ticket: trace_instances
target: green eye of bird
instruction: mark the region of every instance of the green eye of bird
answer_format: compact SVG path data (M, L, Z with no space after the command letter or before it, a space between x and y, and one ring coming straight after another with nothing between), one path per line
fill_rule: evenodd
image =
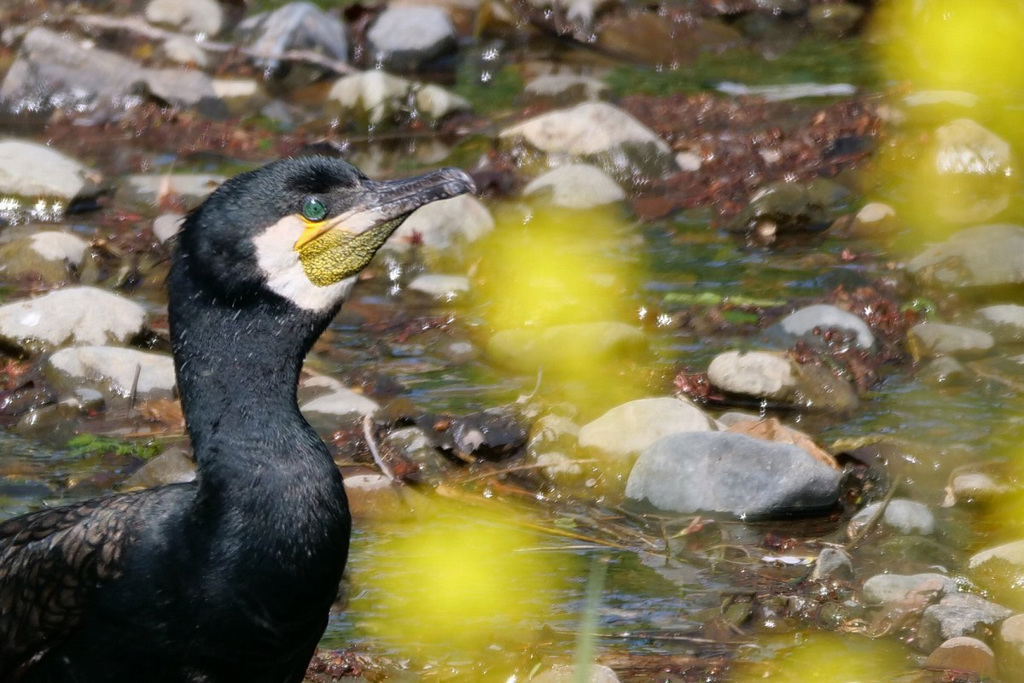
M323 202L313 196L305 199L302 209L302 216L309 221L322 221L327 215L327 209Z

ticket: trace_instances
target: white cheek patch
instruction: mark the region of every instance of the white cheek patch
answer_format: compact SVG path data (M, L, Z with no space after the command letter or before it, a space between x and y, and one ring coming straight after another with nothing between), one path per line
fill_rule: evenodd
M334 306L350 292L356 278L351 277L321 288L309 280L297 253L293 247L306 226L297 216L288 216L270 226L253 240L257 251L257 263L266 277L267 287L279 295L288 299L301 308L315 312L322 312Z

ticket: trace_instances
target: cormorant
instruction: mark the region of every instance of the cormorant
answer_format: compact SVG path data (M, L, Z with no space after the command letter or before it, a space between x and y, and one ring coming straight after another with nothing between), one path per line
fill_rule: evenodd
M412 210L432 201L474 191L472 180L459 169L444 169L405 181L375 182L342 160L320 157L286 159L228 180L185 220L178 236L168 282L171 339L180 396L197 463L197 481L128 493L23 515L0 524L0 681L24 683L132 683L300 682L326 624L347 556L351 524L342 479L325 446L297 409L296 386L303 358L341 306L361 270Z

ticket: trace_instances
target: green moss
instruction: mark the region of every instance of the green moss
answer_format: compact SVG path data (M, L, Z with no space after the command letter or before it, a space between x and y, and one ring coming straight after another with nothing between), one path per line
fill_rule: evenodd
M769 60L752 50L732 49L720 54L705 52L692 64L675 70L638 69L635 65L624 65L613 69L606 79L616 96L632 94L666 95L681 92L693 92L707 90L712 84L723 81L732 81L750 85L772 85L805 82L834 83L848 83L859 86L870 86L878 83L879 77L871 63L867 49L860 40L851 39L835 41L804 39L776 58Z
M149 459L160 453L163 448L162 444L153 439L139 440L127 440L108 437L92 434L79 434L68 441L67 448L75 455L84 456L111 453L121 456L130 456L145 459Z

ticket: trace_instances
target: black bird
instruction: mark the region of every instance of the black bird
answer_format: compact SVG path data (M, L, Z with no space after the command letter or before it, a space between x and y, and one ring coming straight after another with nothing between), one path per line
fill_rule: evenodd
M300 682L325 625L348 553L350 518L341 477L326 448L298 411L295 388L304 356L338 310L359 273L410 212L431 201L474 191L473 183L462 170L444 169L408 180L375 183L343 160L309 156L277 162L227 181L187 218L179 234L168 281L171 337L180 395L197 462L197 480L27 514L0 524L0 681L27 683L145 682L149 683Z

